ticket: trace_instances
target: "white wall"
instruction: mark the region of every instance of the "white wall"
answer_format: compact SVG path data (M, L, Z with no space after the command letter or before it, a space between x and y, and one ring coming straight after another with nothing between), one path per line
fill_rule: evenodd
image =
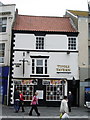
M65 35L46 35L46 37L45 42L46 40L45 45L45 49L47 49L52 50L50 49L63 50L63 49L67 50L67 43L68 45L67 36Z
M65 35L46 35L44 39L45 39L45 49L50 50L67 50L67 43L68 45L67 36ZM15 48L20 49L30 49L28 50L32 49L36 49L35 46L36 40L36 36L33 34L17 34L16 32L15 37L15 42L16 40L15 44Z
M29 53L25 52L25 60L27 60L30 62L26 62L25 65L25 73L24 77L29 78L30 78L30 75L32 75L32 58L29 56L49 56L49 58L47 58L48 66L47 64L48 68L49 69L47 69L49 77L54 78L58 78L62 77L66 78L71 79L74 77L78 80L79 79L78 74L78 53L72 52L69 54L67 54L67 46L68 48L67 36L65 35L46 35L45 38L45 50L62 50L65 52L55 52L57 51L51 52L40 52L30 51ZM15 44L14 42L15 46L14 49L22 49L22 51L15 51L14 54L14 62L12 63L21 63L20 67L16 67L14 64L13 68L14 67L13 73L14 71L13 77L22 78L23 76L23 71L22 62L18 61L23 59L23 50L36 50L35 47L35 42L36 40L34 34L22 34L16 33L15 36ZM71 70L71 73L57 73L56 69L57 67L57 65L69 65ZM43 57L42 59L44 59Z
M15 41L15 49L30 49L28 50L32 49L35 49L35 40L36 42L34 34L15 34L15 39L14 37Z
M34 75L32 73L32 60L30 56L40 56L38 55L45 56L49 56L49 58L47 60L47 67L48 65L47 69L49 77L54 78L67 78L72 80L72 79L74 76L77 81L79 79L78 74L78 54L76 53L70 53L69 55L65 52L66 53L62 52L57 52L59 53L53 52L48 52L50 53L46 52L47 53L40 52L34 53L36 52L31 52L29 53L25 52L25 60L27 60L30 62L26 62L25 65L25 73L24 77L26 78L30 78L30 75ZM19 51L16 51L14 54L15 58L14 56L14 62L12 63L21 63L20 67L16 67L14 64L13 69L14 67L13 73L14 71L13 77L16 77L19 78L17 77L21 78L19 77L23 78L23 69L22 65L23 66L22 62L18 61L23 59L23 52ZM56 69L57 67L57 65L69 65L71 70L71 73L57 73Z

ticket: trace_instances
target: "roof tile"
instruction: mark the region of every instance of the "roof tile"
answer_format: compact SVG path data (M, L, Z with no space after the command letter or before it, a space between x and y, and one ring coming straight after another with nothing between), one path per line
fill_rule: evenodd
M67 17L53 17L37 16L31 16L21 15L17 15L16 20L13 27L13 30L28 31L45 31L60 32L77 32L76 30L72 25L69 18Z

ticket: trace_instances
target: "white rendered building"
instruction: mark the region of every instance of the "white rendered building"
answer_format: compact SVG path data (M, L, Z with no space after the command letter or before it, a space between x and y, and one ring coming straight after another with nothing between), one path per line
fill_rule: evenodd
M79 82L78 69L78 38L77 40L78 33L71 23L70 18L60 17L48 17L36 16L32 16L18 15L17 13L15 23L13 29L12 48L10 74L10 85L9 92L10 90L9 99L10 103L8 104L13 104L13 95L15 88L22 91L24 95L25 99L25 103L28 104L32 99L32 97L35 91L39 91L39 105L46 106L59 106L61 100L62 100L63 96L68 94L68 91L72 91L72 92L74 96L74 100L73 105L78 105Z

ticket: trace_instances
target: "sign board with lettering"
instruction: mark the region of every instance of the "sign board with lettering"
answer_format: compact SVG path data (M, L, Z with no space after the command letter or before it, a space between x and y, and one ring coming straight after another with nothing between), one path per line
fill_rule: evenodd
M71 70L70 65L57 65L56 70L57 73L71 73Z

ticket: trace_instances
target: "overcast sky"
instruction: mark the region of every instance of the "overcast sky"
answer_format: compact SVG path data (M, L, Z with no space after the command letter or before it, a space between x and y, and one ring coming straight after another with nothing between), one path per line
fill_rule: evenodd
M89 0L0 0L3 4L16 4L16 8L18 8L19 15L20 14L25 15L29 15L44 16L57 16L62 17L65 13L67 9L71 10L75 10L88 11L88 4L87 4Z

